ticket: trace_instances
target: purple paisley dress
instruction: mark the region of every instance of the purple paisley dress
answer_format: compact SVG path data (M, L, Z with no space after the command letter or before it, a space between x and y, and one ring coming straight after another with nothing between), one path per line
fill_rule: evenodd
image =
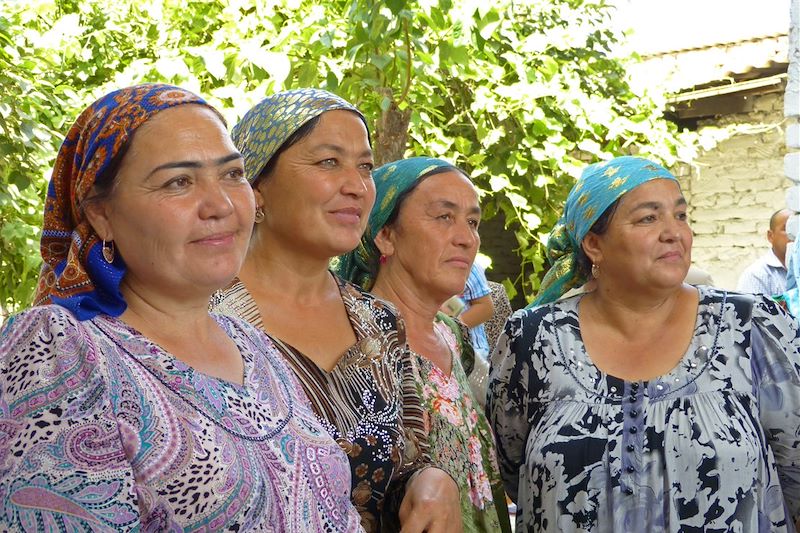
M8 320L0 336L0 530L51 531L218 531L335 532L360 531L359 518L349 501L350 473L347 458L314 417L300 386L265 335L236 318L214 317L234 341L243 355L245 374L242 386L196 372L119 320L103 315L80 323L64 308L48 306L31 309Z

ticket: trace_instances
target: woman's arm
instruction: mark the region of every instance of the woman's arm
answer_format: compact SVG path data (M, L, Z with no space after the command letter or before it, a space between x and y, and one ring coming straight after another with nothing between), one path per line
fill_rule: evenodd
M111 402L111 392L102 356L80 323L67 310L54 306L33 308L8 320L0 335L0 422L2 438L0 446L0 489L5 495L6 508L0 515L0 530L130 530L139 527L139 510L134 489L134 476L125 454Z
M536 352L534 345L540 322L541 310L520 310L508 320L491 357L487 403L487 417L496 437L500 470L508 496L516 503L518 492L519 472L525 461L525 453L528 434L541 406L536 396L539 383L533 360L541 360L541 355Z
M800 520L800 333L797 322L769 298L756 297L754 308L750 342L754 392L758 405L760 422L776 461L779 479L785 502L794 521Z

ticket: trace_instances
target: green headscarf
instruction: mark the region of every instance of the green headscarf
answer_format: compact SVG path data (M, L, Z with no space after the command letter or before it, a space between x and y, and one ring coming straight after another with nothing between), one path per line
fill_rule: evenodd
M380 252L375 244L375 237L385 225L397 206L398 200L402 193L412 188L419 180L435 170L444 168L459 171L455 166L443 160L427 157L414 157L385 164L372 172L376 190L376 200L370 215L368 225L358 247L347 254L340 256L335 266L336 273L342 278L357 284L366 290L371 289L377 274Z
M246 176L251 185L263 171L268 162L287 140L308 121L327 111L342 109L355 112L366 125L366 121L362 113L350 103L336 95L321 89L303 88L284 91L265 98L248 111L231 131L232 140L244 158Z
M668 179L678 181L669 171L662 166L645 158L633 156L621 156L609 161L590 165L583 172L580 178L570 192L565 203L564 212L552 230L548 239L546 252L548 259L552 266L545 276L538 294L529 307L548 303L556 300L570 289L581 285L588 280L578 269L577 260L583 238L603 213L618 199L626 193L646 182L655 179Z

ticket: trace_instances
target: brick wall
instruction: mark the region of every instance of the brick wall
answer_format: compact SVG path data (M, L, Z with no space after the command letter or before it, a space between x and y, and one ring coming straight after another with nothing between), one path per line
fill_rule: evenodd
M700 122L698 130L702 132L704 128L723 127L731 128L735 133L712 149L702 153L690 167L677 171L690 207L690 221L694 232L693 261L695 265L709 272L718 286L734 290L742 270L770 248L766 238L769 218L773 212L785 206L785 191L788 184L783 171L783 158L785 151L783 120L783 94L776 92L753 97L753 111Z

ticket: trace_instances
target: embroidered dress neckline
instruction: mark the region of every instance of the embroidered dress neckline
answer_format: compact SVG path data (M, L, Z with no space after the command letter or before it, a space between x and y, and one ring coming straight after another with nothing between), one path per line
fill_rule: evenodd
M689 345L675 366L666 373L647 380L630 381L608 373L595 365L586 349L579 329L578 304L584 295L580 295L550 304L555 322L567 321L567 327L573 329L571 336L560 333L556 335L556 350L565 367L574 380L585 390L591 394L615 401L622 400L625 391L632 387L636 389L641 387L645 394L654 398L668 395L691 384L707 367L716 352L722 317L727 299L727 293L723 293L723 299L719 302L713 301L709 292L704 287L697 287L699 295L693 336ZM600 390L596 389L598 382L602 384Z
M225 386L241 391L249 390L248 381L252 378L253 368L253 363L250 357L246 356L236 338L231 333L228 326L220 320L219 316L214 313L209 313L215 322L225 331L234 343L243 361L243 375L241 384L208 374L196 369L175 356L156 342L144 335L134 327L119 318L101 314L99 318L109 323L113 326L117 326L126 330L133 336L139 337L151 348L150 356L160 355L170 361L176 372L181 373L189 372L201 376L205 379L214 380ZM142 360L141 356L137 354L130 354L142 363L148 365L147 361ZM155 369L162 373L172 375L158 364ZM108 334L101 325L101 330Z

